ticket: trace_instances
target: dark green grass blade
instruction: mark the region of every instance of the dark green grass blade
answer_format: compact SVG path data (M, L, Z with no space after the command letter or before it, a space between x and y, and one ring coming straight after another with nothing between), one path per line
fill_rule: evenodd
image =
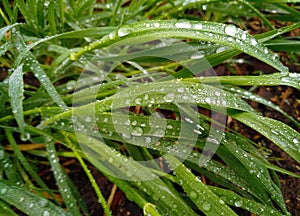
M49 200L39 197L36 195L21 187L15 186L4 180L0 180L0 199L13 206L26 214L33 216L47 216L54 215L69 216L70 214L60 207L57 206L50 202Z
M59 163L59 159L56 155L56 151L54 146L54 142L50 139L49 141L49 138L44 138L46 139L45 141L48 154L48 159L51 165L59 190L66 205L70 213L75 216L79 216L81 215L80 211L77 206L77 202L74 196L73 195L72 189L68 183L69 183L67 178L68 178L66 174Z
M77 53L75 53L70 57L74 61L87 52L97 48L101 48L117 42L118 41L122 41L125 37L127 44L138 40L142 41L144 37L148 39L162 38L167 37L188 38L213 42L238 49L267 63L280 71L287 71L287 69L278 59L274 59L273 55L261 44L256 41L251 35L232 25L226 25L218 23L209 22L177 21L149 21L145 22L137 23L126 26L122 26L119 30L114 32L98 41L84 48Z
M24 133L24 126L23 107L23 100L24 96L23 94L24 90L23 75L23 64L20 64L14 71L10 77L9 82L9 95L11 99L11 101L12 111L19 126L22 133Z
M230 113L231 116L241 122L247 125L260 133L272 141L282 149L286 152L300 164L300 134L296 131L285 124L276 120L256 115L256 114L252 113L240 112Z
M190 171L180 162L175 158L171 156L167 156L166 159L170 166L176 171L176 175L178 178L178 182L182 182L181 186L182 186L185 192L188 196L195 204L205 215L212 216L226 215L231 216L236 215L234 211L230 209L227 205L222 204L220 199L204 184L202 183L200 179L195 177L193 173Z

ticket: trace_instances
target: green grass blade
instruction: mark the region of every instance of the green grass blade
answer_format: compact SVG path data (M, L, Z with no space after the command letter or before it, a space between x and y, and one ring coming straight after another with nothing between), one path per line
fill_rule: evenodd
M136 42L137 38L142 41L144 37L148 39L165 38L170 38L174 37L181 38L190 38L192 39L208 41L235 48L263 61L280 71L285 72L288 70L278 59L274 59L273 55L265 47L249 34L232 25L227 25L218 23L208 22L180 21L172 21L151 21L136 23L121 27L116 31L96 42L91 44L80 51L71 55L70 59L75 60L89 51L107 46L119 41L126 39L126 44Z
M48 154L48 159L51 165L57 185L64 201L70 213L75 216L79 216L81 215L80 211L77 206L77 202L74 196L73 195L72 191L67 179L68 178L66 174L59 163L59 158L57 157L55 148L54 143L51 139L47 138L46 138L45 142Z
M268 42L264 44L269 48L276 51L293 52L300 52L300 41L298 40L280 39L277 40L273 40L269 41Z
M94 164L98 169L107 174L112 175L109 173L115 173L119 176L123 176L133 178L137 180L143 178L147 176L153 176L153 174L149 168L142 165L119 154L113 149L112 149L105 144L99 141L99 140L78 132L77 137L80 141L87 140L80 145L84 147L85 153L90 162ZM150 181L139 181L136 185L140 190L149 195L156 194L157 200L154 204L156 205L159 210L162 215L172 212L175 215L181 215L185 213L189 215L196 215L187 204L182 199L176 191L166 185L160 178L155 178ZM165 212L164 214L162 213L160 211ZM178 208L174 208L175 205Z
M230 113L231 116L241 122L256 130L263 135L272 141L293 158L300 164L300 154L299 150L300 140L300 134L296 131L285 124L276 120L256 115L256 114L252 113L240 112Z
M251 176L248 178L249 182L251 178L258 183L254 184L257 186L260 185L261 188L265 188L265 189L270 196L278 205L285 213L286 211L284 200L281 194L280 188L277 187L273 182L269 174L267 169L264 165L264 164L254 157L242 150L238 148L238 146L233 143L224 142L226 147L233 156L233 157L238 159L243 165L245 169L249 172ZM269 201L265 199L266 203ZM267 199L269 199L268 196Z
M21 25L20 23L14 23L14 24L6 26L0 29L0 39L1 41L3 37L6 33L7 32L11 29L16 26Z
M53 215L70 216L70 214L68 213L63 209L55 205L46 199L40 197L34 194L23 188L16 186L12 185L8 182L3 180L0 180L0 199L11 205L15 207L26 214L33 216L48 216Z
M20 64L14 71L10 77L9 82L9 95L11 99L11 104L13 113L19 126L22 133L24 133L24 126L23 107L23 100L24 96L23 94L24 90L23 75L23 64Z
M255 76L229 76L207 77L202 77L199 79L194 79L188 78L183 80L185 80L191 82L212 83L220 83L224 85L246 86L276 86L281 85L290 86L300 90L300 74L296 73L274 73L274 74Z
M0 211L2 216L18 216L18 214L17 214L13 211L9 205L1 200L0 201Z
M294 123L296 126L300 128L300 123L297 121L292 117L285 112L278 106L274 104L270 101L261 97L258 95L241 88L224 86L224 90L225 89L245 99L251 100L265 105L279 112Z
M268 205L264 205L254 201L254 200L244 198L237 194L231 191L220 188L208 186L208 188L212 191L218 196L219 196L222 201L229 205L241 208L260 216L268 216L272 215L279 216L283 216L283 214L282 214L274 208L269 207Z
M48 191L49 189L48 187L36 172L20 150L10 130L6 129L5 128L5 133L9 142L12 147L14 151L17 156L18 160L20 161L22 165L25 169L30 175L37 183L39 185L43 188L43 189ZM53 194L52 194L49 195L55 200L55 198Z
M203 183L202 183L200 179L195 177L193 173L190 171L182 164L175 158L171 156L167 156L166 159L169 164L176 171L176 175L179 183L181 179L182 184L181 185L188 196L195 204L205 215L211 216L225 215L232 216L237 214L226 205L222 204L220 199Z

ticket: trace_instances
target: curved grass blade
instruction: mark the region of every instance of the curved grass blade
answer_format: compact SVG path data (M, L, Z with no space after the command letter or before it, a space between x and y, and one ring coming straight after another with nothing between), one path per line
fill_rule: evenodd
M203 85L198 83L196 84L191 82L171 81L151 83L145 85L138 85L129 87L106 99L85 105L74 109L75 112L79 112L82 110L84 114L88 110L95 108L96 112L100 113L111 109L112 102L117 105L114 109L131 106L147 106L150 104L164 104L172 101L166 100L166 95L170 94L176 103L189 104L193 103L205 106L203 107L209 106L213 109L217 110L224 111L224 108L237 109L252 112L252 108L242 100L223 90L213 86ZM62 118L70 117L72 115L72 111L70 110L55 116L44 122L48 124ZM176 90L179 84L183 86L183 93ZM140 100L128 101L128 98L138 98ZM145 95L148 95L148 99L144 99Z
M30 175L37 183L39 185L45 190L50 191L48 187L36 172L20 150L10 130L6 128L5 129L5 133L9 142L13 149L18 159L21 163L25 169ZM53 194L51 192L50 195L54 200L56 200Z
M180 162L175 158L171 156L166 156L166 159L169 164L176 172L176 177L178 178L178 182L182 182L181 185L188 196L194 203L204 214L209 216L214 214L215 216L220 215L230 216L237 215L235 212L226 205L222 204L222 202L219 197L214 194L206 185L190 171Z
M153 175L152 171L148 168L135 161L126 159L128 158L119 154L113 149L112 149L105 144L96 139L81 133L77 133L77 137L81 140L86 140L86 142L82 143L81 146L85 145L84 146L86 157L90 159L88 160L92 163L100 170L105 173L117 172L119 176L120 175L129 176L135 179L139 179L143 176L149 176ZM191 209L188 204L184 202L177 192L171 188L159 178L155 178L150 181L139 181L136 185L139 189L150 196L156 193L157 200L155 204L159 210L162 215L169 214L180 215L184 214L191 215L196 215ZM174 208L175 205L178 208ZM113 160L113 163L110 161Z
M247 153L238 147L235 143L231 142L224 142L224 145L228 151L232 154L234 158L238 159L243 165L243 170L244 168L247 173L244 174L250 176L246 179L250 182L251 181L256 182L255 185L256 189L263 189L263 188L285 213L286 209L283 197L281 193L280 188L275 185L272 180L270 176L266 166L260 161L251 155ZM266 203L268 203L269 196L265 200ZM238 168L237 166L234 168ZM241 172L240 170L239 173ZM249 173L250 175L247 174Z
M8 182L4 180L0 180L0 199L11 205L15 207L26 214L33 216L48 216L52 215L71 216L70 214L60 207L57 206L52 203L46 199L40 197L20 187L13 185Z
M60 193L70 213L75 216L80 216L81 214L77 206L77 202L74 196L73 195L72 190L69 184L68 183L67 176L64 171L60 166L58 157L56 155L56 151L54 146L54 142L50 139L49 138L45 138L45 142L48 154L48 159L51 165Z
M0 200L0 211L2 216L17 216L19 215L15 213L8 204Z
M101 48L126 39L127 44L130 43L136 42L137 38L141 41L147 38L155 39L158 38L170 38L174 37L181 38L188 38L212 42L235 48L263 61L280 71L285 72L289 70L277 59L274 59L273 55L260 43L253 37L251 35L232 25L227 25L218 23L208 22L182 21L177 21L172 20L168 21L154 21L140 22L125 26L124 26L104 37L98 41L89 45L78 52L71 55L70 59L75 60L86 53L97 48Z
M300 123L297 121L295 119L285 112L278 106L274 104L270 101L261 97L258 95L244 89L231 86L232 87L224 86L223 88L235 94L240 96L245 99L251 100L265 105L279 112L294 123L296 126L300 128Z
M234 118L257 131L272 141L293 158L300 164L300 134L296 131L285 124L276 120L260 116L253 113L239 112L233 112L229 114Z
M274 208L272 208L268 205L264 205L253 200L242 197L232 191L231 191L216 187L208 186L208 188L218 196L219 196L223 204L223 202L229 205L241 208L246 210L257 215L264 216L268 216L272 215L279 216L283 216L283 214L278 211Z
M281 85L290 86L300 90L300 74L296 73L274 73L274 74L255 76L229 76L207 77L202 77L198 79L194 79L188 78L184 79L184 81L194 82L209 83L220 83L225 85L246 86L276 86Z
M23 107L23 100L24 96L23 94L24 90L23 75L23 63L16 68L12 74L9 79L9 95L11 99L11 101L12 111L14 115L22 133L24 133L24 126Z
M7 32L12 28L16 26L21 25L21 23L14 23L14 24L6 26L0 29L0 40L2 40L2 39L6 32Z
M56 90L54 86L44 70L41 66L37 59L35 57L31 52L27 52L29 53L26 53L26 62L36 77L41 83L45 88L48 93L52 98L58 105L61 109L68 110L68 108L65 104ZM26 48L25 42L19 32L15 32L15 46L21 50ZM20 65L21 63L22 58L20 57L20 53L14 64L16 65Z

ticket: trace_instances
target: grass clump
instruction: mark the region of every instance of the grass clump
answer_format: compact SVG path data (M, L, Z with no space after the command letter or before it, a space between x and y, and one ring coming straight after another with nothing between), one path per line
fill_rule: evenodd
M300 136L296 129L300 126L299 122L277 105L255 93L254 89L263 86L288 86L300 91L300 74L288 67L299 53L299 36L290 37L289 33L299 28L299 4L288 1L146 1L85 1L3 0L0 4L0 61L1 65L0 102L1 111L0 116L1 143L0 150L0 211L7 215L16 215L20 212L30 215L91 215L92 211L59 160L67 157L76 159L86 174L105 215L113 215L110 205L90 171L89 166L95 168L124 192L128 199L136 203L146 215L236 215L249 212L258 215L289 215L276 172L299 178L297 174L274 165L270 161L268 150L262 143L250 139L237 128L228 127L228 120L233 120L263 136L291 157L296 163L300 162ZM259 103L273 110L286 119L286 123L266 116L249 105L249 101ZM239 77L239 65L253 66L251 61L256 62L271 71L245 71ZM56 186L51 185L38 173L46 166L51 168ZM254 20L261 23L260 32L254 32L249 28ZM225 75L217 67L224 67L231 74ZM283 65L283 57L291 60Z

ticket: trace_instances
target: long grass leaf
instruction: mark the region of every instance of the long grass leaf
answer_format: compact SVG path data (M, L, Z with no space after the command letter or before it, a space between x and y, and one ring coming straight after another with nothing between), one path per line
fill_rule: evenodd
M218 215L225 215L232 216L237 214L226 205L222 204L220 199L204 184L202 183L200 179L196 178L188 169L175 158L167 155L166 159L171 167L176 170L176 175L178 178L178 182L182 182L181 185L188 196L203 213L208 216L213 215L217 216Z
M282 214L274 208L269 207L268 205L264 205L257 202L253 200L244 198L237 194L231 191L220 188L208 186L209 189L222 199L222 201L229 205L241 208L246 210L252 213L262 216L268 216L272 215L281 216L284 214Z
M137 37L140 40L151 37L151 39L162 38L167 37L188 38L213 42L216 43L235 48L263 61L280 71L286 72L287 68L277 59L274 59L272 54L261 44L253 37L251 35L232 25L226 25L218 23L208 22L180 21L175 21L150 21L138 23L120 27L116 32L114 32L98 41L87 46L77 53L75 53L70 57L74 61L87 52L97 48L101 48L122 40L126 38L127 44L134 41L136 44Z
M24 126L23 107L24 90L23 75L23 64L20 64L14 71L10 77L9 82L9 95L11 99L11 104L13 113L19 126L23 134L24 132Z
M64 171L60 166L58 157L57 157L55 148L54 143L51 139L47 138L46 138L45 142L48 154L48 159L51 165L59 190L68 209L68 210L72 215L77 216L81 215L79 210L77 206L77 202L73 195L73 194L67 179L68 178Z
M70 216L69 212L68 214L64 209L55 205L48 200L44 198L42 198L34 194L23 188L16 186L12 185L8 182L3 180L0 180L0 199L1 199L6 202L15 207L26 214L34 216L48 216L53 215Z
M231 113L232 117L245 124L257 131L272 141L293 158L300 163L300 151L299 153L300 145L300 134L296 131L285 124L276 120L256 115L257 114L242 112L238 112L234 113Z

